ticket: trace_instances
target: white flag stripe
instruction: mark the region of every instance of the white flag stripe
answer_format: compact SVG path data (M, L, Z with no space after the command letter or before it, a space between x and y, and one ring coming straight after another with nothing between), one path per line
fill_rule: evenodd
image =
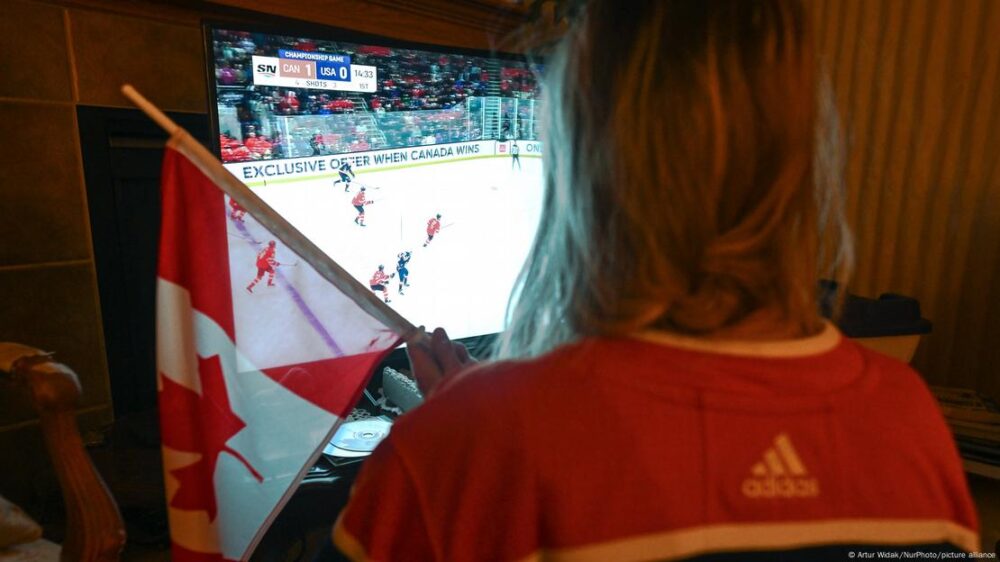
M245 287L257 274L256 257L261 247L274 238L252 216L248 215L240 222L229 220L226 225L229 233L248 232L250 239L228 238L228 244L236 339L242 359L248 359L248 368L266 369L278 366L291 365L365 352L370 349L371 334L384 326L371 316L359 317L349 313L358 306L345 295L331 290L328 282L308 266L291 268L277 266L273 287L262 281L251 294ZM279 263L296 260L298 256L281 242L277 242L275 256ZM326 341L347 314L356 319L351 331L338 330L334 346Z
M166 282L158 278L156 300L156 316L157 320L156 341L156 361L158 372L166 374L179 383L199 393L201 392L200 380L198 374L193 316L193 309L188 291L178 285ZM158 391L160 388L159 376L157 377ZM162 329L162 326L170 326L172 329Z

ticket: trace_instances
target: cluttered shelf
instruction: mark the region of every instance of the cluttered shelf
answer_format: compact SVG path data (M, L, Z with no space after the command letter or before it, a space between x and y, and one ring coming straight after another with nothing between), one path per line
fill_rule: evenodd
M967 472L994 479L1000 480L1000 406L989 397L970 389L946 387L932 387L932 391L938 400L946 420L953 433Z

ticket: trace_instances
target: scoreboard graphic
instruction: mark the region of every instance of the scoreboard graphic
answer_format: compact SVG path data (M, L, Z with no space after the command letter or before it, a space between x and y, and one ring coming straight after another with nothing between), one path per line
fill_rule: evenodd
M377 71L375 66L353 65L349 55L299 51L280 49L277 57L257 56L252 57L254 85L279 86L368 93L377 91Z

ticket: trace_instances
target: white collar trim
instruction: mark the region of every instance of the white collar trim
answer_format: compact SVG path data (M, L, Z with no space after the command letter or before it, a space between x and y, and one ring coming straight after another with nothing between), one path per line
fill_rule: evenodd
M842 336L835 326L828 321L824 321L824 328L819 334L808 337L784 340L757 341L735 340L717 340L686 336L667 332L650 330L641 332L631 336L637 339L657 344L684 349L723 355L760 357L769 358L795 358L821 354L832 350L840 343Z

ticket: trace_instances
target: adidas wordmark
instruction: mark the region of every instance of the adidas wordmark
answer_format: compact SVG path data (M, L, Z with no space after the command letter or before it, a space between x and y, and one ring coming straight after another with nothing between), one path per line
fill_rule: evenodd
M753 465L751 469L751 476L743 481L741 489L745 496L752 499L789 498L809 498L819 496L820 491L817 479L809 476L808 472L798 455L786 433L781 433L774 439L773 446L764 451L763 460Z

